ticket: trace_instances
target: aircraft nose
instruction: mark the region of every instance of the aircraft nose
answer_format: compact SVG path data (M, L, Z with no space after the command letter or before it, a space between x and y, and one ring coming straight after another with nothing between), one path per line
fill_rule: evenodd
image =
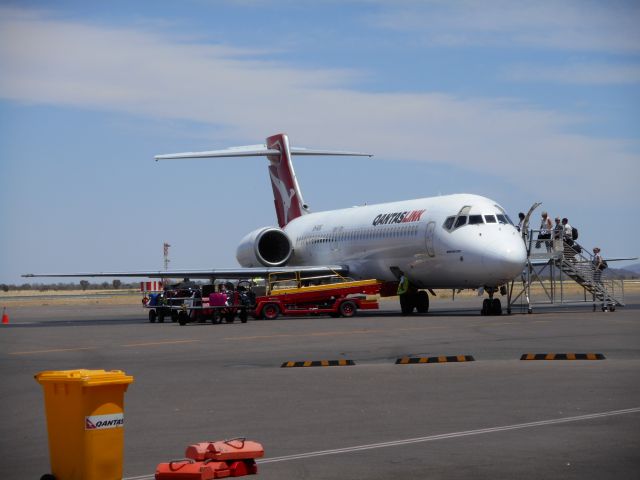
M511 280L521 273L524 268L526 261L526 249L524 243L519 235L514 235L507 239L503 239L498 248L492 248L491 252L485 255L485 262L486 266L492 265L495 273L502 278L506 280Z
M516 234L505 247L501 253L500 263L505 274L510 275L512 278L521 273L525 266L527 255L525 245L520 236Z

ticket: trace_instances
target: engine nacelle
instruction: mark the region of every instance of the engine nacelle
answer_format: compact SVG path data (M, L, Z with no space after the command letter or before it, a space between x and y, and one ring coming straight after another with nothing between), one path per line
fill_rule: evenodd
M236 254L237 260L242 267L276 267L285 265L289 260L293 252L293 246L287 234L281 229L274 227L263 227L252 232L245 236L241 241L237 249Z

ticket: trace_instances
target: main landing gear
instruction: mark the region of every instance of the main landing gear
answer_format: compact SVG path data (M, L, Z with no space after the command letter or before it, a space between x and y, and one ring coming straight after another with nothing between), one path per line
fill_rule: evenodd
M489 315L502 315L502 307L500 299L494 298L495 288L486 288L487 293L489 294L489 298L484 300L482 306L481 312L480 312L482 316Z

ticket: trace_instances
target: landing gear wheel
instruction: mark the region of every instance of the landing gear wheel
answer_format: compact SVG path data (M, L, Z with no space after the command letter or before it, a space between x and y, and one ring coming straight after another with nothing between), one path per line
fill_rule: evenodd
M491 300L489 299L484 299L483 302L481 311L481 315L483 316L490 315L491 304Z
M496 298L494 298L491 303L491 315L502 315L502 308L500 299Z
M429 297L426 291L421 291L417 292L416 299L416 308L417 312L423 314L428 313L429 307Z
M155 323L157 318L157 314L155 310L150 310L148 316L150 324L151 323Z
M248 313L246 309L242 309L240 312L239 317L241 322L243 323L247 323L248 319Z
M348 318L352 317L356 314L357 310L357 307L355 303L351 301L344 301L344 302L340 304L339 310L341 315L344 317Z
M277 318L279 316L280 310L277 304L271 303L267 303L264 307L262 311L262 315L267 319L269 320L273 320Z

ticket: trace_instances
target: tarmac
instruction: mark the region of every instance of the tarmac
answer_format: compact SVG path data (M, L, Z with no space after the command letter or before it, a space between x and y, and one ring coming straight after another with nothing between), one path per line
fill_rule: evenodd
M480 298L435 301L429 314L400 317L398 305L384 301L380 312L363 312L351 319L322 317L284 318L228 324L149 324L140 306L41 306L12 308L9 325L0 325L0 413L1 479L37 478L50 471L42 389L32 377L41 370L118 369L136 378L125 395L125 480L152 479L156 464L182 457L188 443L243 437L263 443L266 456L259 461L258 479L442 479L551 478L578 479L639 478L640 472L640 295L627 296L627 306L612 312L592 311L590 306L536 309L533 313L480 317ZM601 353L605 360L519 360L523 354ZM399 358L473 356L473 361L395 364ZM281 368L284 362L352 360L338 366Z

